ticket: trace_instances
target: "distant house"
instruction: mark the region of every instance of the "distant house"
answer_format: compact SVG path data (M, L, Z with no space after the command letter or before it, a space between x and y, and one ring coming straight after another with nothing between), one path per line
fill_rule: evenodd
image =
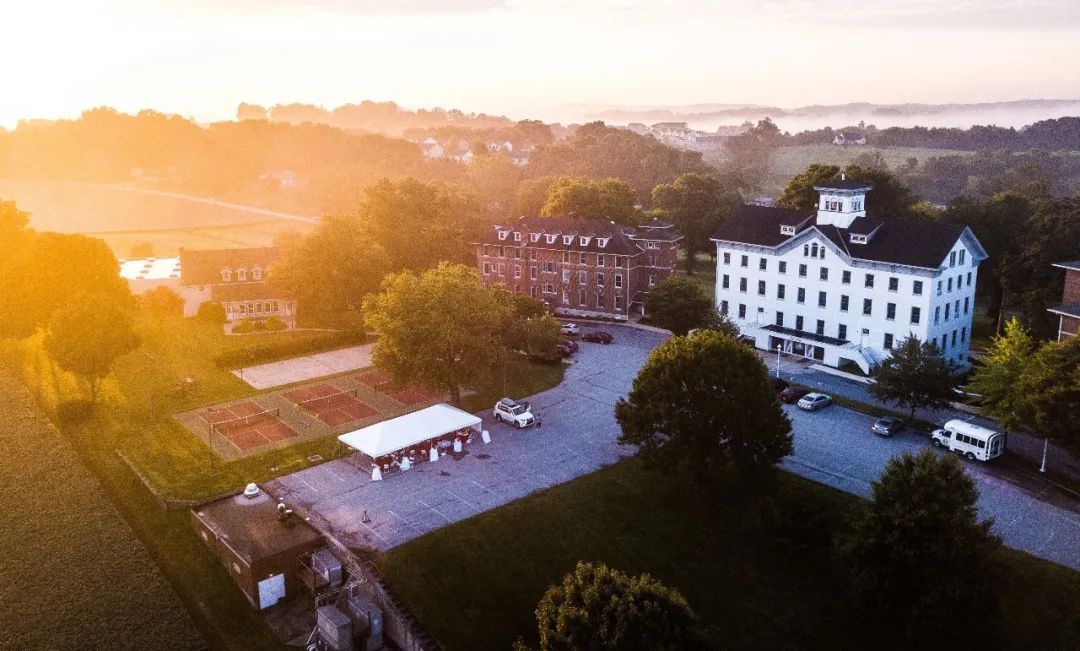
M269 282L273 267L281 259L281 250L274 247L200 250L181 249L179 254L180 270L180 293L184 300L184 315L189 317L197 314L204 303L218 303L224 307L227 327L245 319L264 319L275 317L283 321L289 327L295 327L296 299L282 296L273 289Z
M865 136L859 134L845 133L841 132L836 135L833 140L833 144L840 146L859 146L866 145L867 141Z
M1058 341L1063 340L1067 337L1076 336L1080 330L1080 260L1054 264L1053 266L1065 270L1065 283L1062 300L1062 304L1047 310L1059 317L1059 324Z
M280 188L290 188L303 187L306 183L294 171L285 169L276 171L261 175L260 180L267 181L274 183Z
M437 141L433 138L429 136L419 143L423 156L429 159L436 159L445 157L446 153L446 149Z
M632 122L627 125L627 129L631 131L640 135L645 135L649 134L649 127L643 123L636 122Z

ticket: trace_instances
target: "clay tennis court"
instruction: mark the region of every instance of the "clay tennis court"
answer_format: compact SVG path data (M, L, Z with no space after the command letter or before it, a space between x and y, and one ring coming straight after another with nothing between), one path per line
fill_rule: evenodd
M242 453L271 443L297 437L298 433L282 421L274 410L268 410L249 399L220 408L200 411L199 415L208 426L211 433L217 433L228 441Z
M425 403L429 403L444 398L441 394L421 388L408 386L401 389L393 389L391 378L388 374L375 370L371 370L351 376L354 380L367 387L383 393L398 402L406 406L414 406Z
M336 427L368 418L377 414L378 410L364 403L354 396L326 383L320 383L285 392L282 396L330 427Z

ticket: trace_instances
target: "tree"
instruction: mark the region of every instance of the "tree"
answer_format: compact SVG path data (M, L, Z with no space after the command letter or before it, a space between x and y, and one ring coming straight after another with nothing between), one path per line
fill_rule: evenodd
M703 292L698 284L682 276L671 275L647 293L645 301L645 311L651 321L658 326L672 331L676 335L685 335L691 329L711 326L715 321L717 312L711 298Z
M503 154L489 154L486 150L483 154L475 157L468 165L466 175L469 186L481 205L489 214L503 216L509 215L516 190L521 181L522 170Z
M541 651L634 651L644 649L655 651L677 651L707 648L698 627L697 618L681 594L646 574L631 576L602 564L579 562L574 571L565 576L561 584L549 587L541 599L536 610Z
M909 420L913 420L917 409L926 408L937 410L948 407L957 397L957 381L952 368L943 357L935 342L922 342L911 334L892 350L890 356L875 368L873 373L874 381L869 387L870 394L877 399L909 410Z
M992 583L994 579L994 555L1001 541L990 533L992 521L977 521L977 488L956 459L925 450L915 456L906 451L889 461L881 477L872 484L872 500L849 534L838 539L838 552L854 595L851 603L866 607L875 626L904 635L908 641L926 642L946 633L969 636L993 619Z
M633 225L641 222L642 212L636 207L637 197L634 188L627 183L618 179L610 178L599 181L563 177L554 181L549 188L547 198L539 214L545 216L552 216L611 221L622 224Z
M727 138L724 147L727 158L724 168L729 174L738 179L741 186L751 188L760 187L768 172L772 153L780 143L783 137L779 129L771 119L767 117L747 129L744 133Z
M1076 453L1080 453L1080 353L1080 337L1074 336L1061 341L1047 343L1032 355L1020 376L1016 390L1021 399L1017 408L1023 421L1034 431L1061 444Z
M57 310L51 320L44 342L44 349L59 367L76 375L88 385L91 402L96 402L102 381L108 374L113 363L120 357L138 347L139 339L135 333L133 320L128 312L98 296L80 294Z
M1023 412L1021 408L1025 397L1021 391L1019 381L1036 349L1036 342L1015 317L1006 322L1004 336L994 337L992 345L983 357L983 364L974 369L968 385L970 391L979 395L978 401L981 412L995 419L1006 430L1014 430L1022 425Z
M127 284L118 274L118 262L103 240L80 235L45 232L34 235L0 267L0 335L21 338L32 335L37 329L45 327L56 309L69 303L79 294L92 294L105 303L126 310L133 308L133 299Z
M727 333L707 330L690 337L673 337L653 351L635 379L630 394L616 404L615 414L622 431L620 443L640 446L640 454L648 465L665 470L687 469L695 485L700 487L720 477L730 467L751 474L770 467L792 451L791 424L779 405L763 364L756 352Z
M152 318L158 320L172 319L181 317L183 310L184 300L178 293L166 286L159 286L138 297L138 302L142 310Z
M0 271L6 261L26 245L34 233L29 227L29 213L19 210L14 202L0 200Z
M391 267L386 251L367 235L358 216L353 215L328 215L309 233L286 246L283 258L275 267L271 282L282 294L296 297L301 318L308 323L328 327L359 327L359 308L364 296L378 289L380 281Z
M434 389L448 391L454 404L460 404L461 387L476 380L492 369L504 345L502 327L506 318L503 303L496 296L497 290L484 286L474 268L442 262L438 267L419 273L407 271L389 275L383 280L380 292L366 297L363 303L365 322L379 334L373 350L373 360L376 366L389 373L397 384L415 384Z
M866 198L867 215L890 219L908 219L921 216L925 213L916 208L918 197L894 175L886 169L849 165L842 171L847 180L862 182L872 187ZM833 165L812 164L803 172L792 178L785 187L776 205L792 209L809 211L817 209L819 198L814 188L839 179L841 175L840 167Z
M657 185L652 192L653 208L659 210L674 223L677 229L683 236L682 244L687 257L685 262L687 274L693 273L697 253L709 251L711 244L710 237L741 201L739 194L731 185L712 175L693 173L688 173L679 176L673 183Z

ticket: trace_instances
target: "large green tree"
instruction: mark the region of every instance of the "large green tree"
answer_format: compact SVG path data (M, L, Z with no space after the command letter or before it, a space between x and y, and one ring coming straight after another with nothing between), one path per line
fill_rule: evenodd
M134 330L134 323L130 313L103 297L86 294L77 295L54 312L44 340L44 348L50 357L61 369L73 373L86 383L91 402L97 401L102 381L108 374L114 362L120 357L138 348L139 340Z
M994 556L1000 542L990 531L991 521L978 521L976 504L978 493L974 483L954 456L941 456L929 449L914 456L906 451L890 460L880 478L872 484L872 499L849 535L838 538L839 559L851 586L853 613L869 615L870 623L882 632L882 638L901 648L917 648L916 644L943 643L944 637L986 640L979 632L990 630L986 623L994 621L992 586L995 576Z
M866 197L866 209L869 216L889 219L908 219L920 217L922 214L918 207L918 197L894 175L886 169L850 165L842 170L844 177L848 180L862 182L873 187ZM785 187L777 202L779 206L799 210L813 211L818 206L819 194L813 188L841 178L841 169L834 165L812 164L803 172L792 178Z
M391 263L384 248L368 235L358 214L345 215L331 215L324 217L312 232L300 238L294 239L286 245L283 259L275 266L271 283L285 295L297 297L300 318L304 323L328 327L358 327L360 323L359 309L364 296L378 289L380 281L391 268Z
M0 262L0 337L23 338L46 326L55 310L69 303L79 294L93 294L101 303L129 311L135 304L126 282L119 276L117 259L102 240L79 235L45 232L30 237L4 262Z
M909 419L914 419L916 410L925 408L938 410L948 407L958 396L956 389L958 381L953 368L946 362L935 342L922 342L914 336L908 336L897 345L886 359L873 370L873 382L869 387L870 394L878 400L909 410Z
M791 423L781 408L769 383L766 369L756 352L727 333L706 329L692 337L673 337L653 351L635 379L630 394L616 404L615 414L622 431L620 443L639 446L641 456L650 465L667 471L687 470L696 486L703 486L720 477L732 467L749 474L771 467L792 451Z
M376 366L388 372L398 384L413 384L449 392L454 404L460 404L461 388L490 372L499 360L504 344L505 303L495 295L500 289L485 287L473 267L443 263L437 267L420 273L407 271L389 275L383 281L380 292L368 296L363 303L365 322L380 335L373 348L373 360Z
M541 651L687 651L706 648L696 616L680 593L648 575L631 576L602 564L579 562L573 571L565 576L560 584L549 587L541 599L536 610Z
M1018 379L1016 392L1020 395L1018 408L1023 421L1035 432L1058 442L1075 453L1080 454L1080 336L1073 336L1061 341L1047 343L1032 355Z
M6 260L7 260L28 243L34 232L29 227L29 213L18 209L15 202L0 200L0 270Z
M630 184L615 178L596 180L563 177L556 180L549 186L547 198L540 212L544 216L572 217L581 219L608 220L618 223L631 225L639 223L642 218L642 212L636 205L638 200L636 192Z
M754 125L748 127L743 133L726 139L724 146L726 159L723 165L723 170L732 177L738 179L740 186L750 188L761 188L770 167L772 154L782 141L782 135L779 129L767 116Z
M996 337L982 359L982 364L974 369L967 388L979 396L977 400L981 411L996 420L1005 430L1014 430L1023 424L1024 413L1022 407L1025 397L1021 390L1019 381L1037 348L1036 342L1016 317L1006 322L1004 335Z
M672 183L657 185L652 192L653 207L673 222L683 237L682 243L686 256L685 264L687 273L693 273L697 254L711 249L710 237L742 200L731 182L725 182L713 175L694 173L679 175Z
M645 301L645 312L651 321L658 326L672 331L676 335L685 335L691 329L711 326L716 322L718 314L711 297L706 294L697 283L680 275L671 275L648 292Z

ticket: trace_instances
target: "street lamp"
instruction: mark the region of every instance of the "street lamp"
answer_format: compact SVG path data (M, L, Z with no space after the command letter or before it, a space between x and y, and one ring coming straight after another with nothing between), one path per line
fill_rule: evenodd
M1044 438L1044 445L1040 469L1039 468L1040 473L1045 473L1046 469L1047 454L1048 448L1048 438Z
M776 378L780 380L780 369L781 355L782 345L778 344L776 347L777 354L776 371Z

